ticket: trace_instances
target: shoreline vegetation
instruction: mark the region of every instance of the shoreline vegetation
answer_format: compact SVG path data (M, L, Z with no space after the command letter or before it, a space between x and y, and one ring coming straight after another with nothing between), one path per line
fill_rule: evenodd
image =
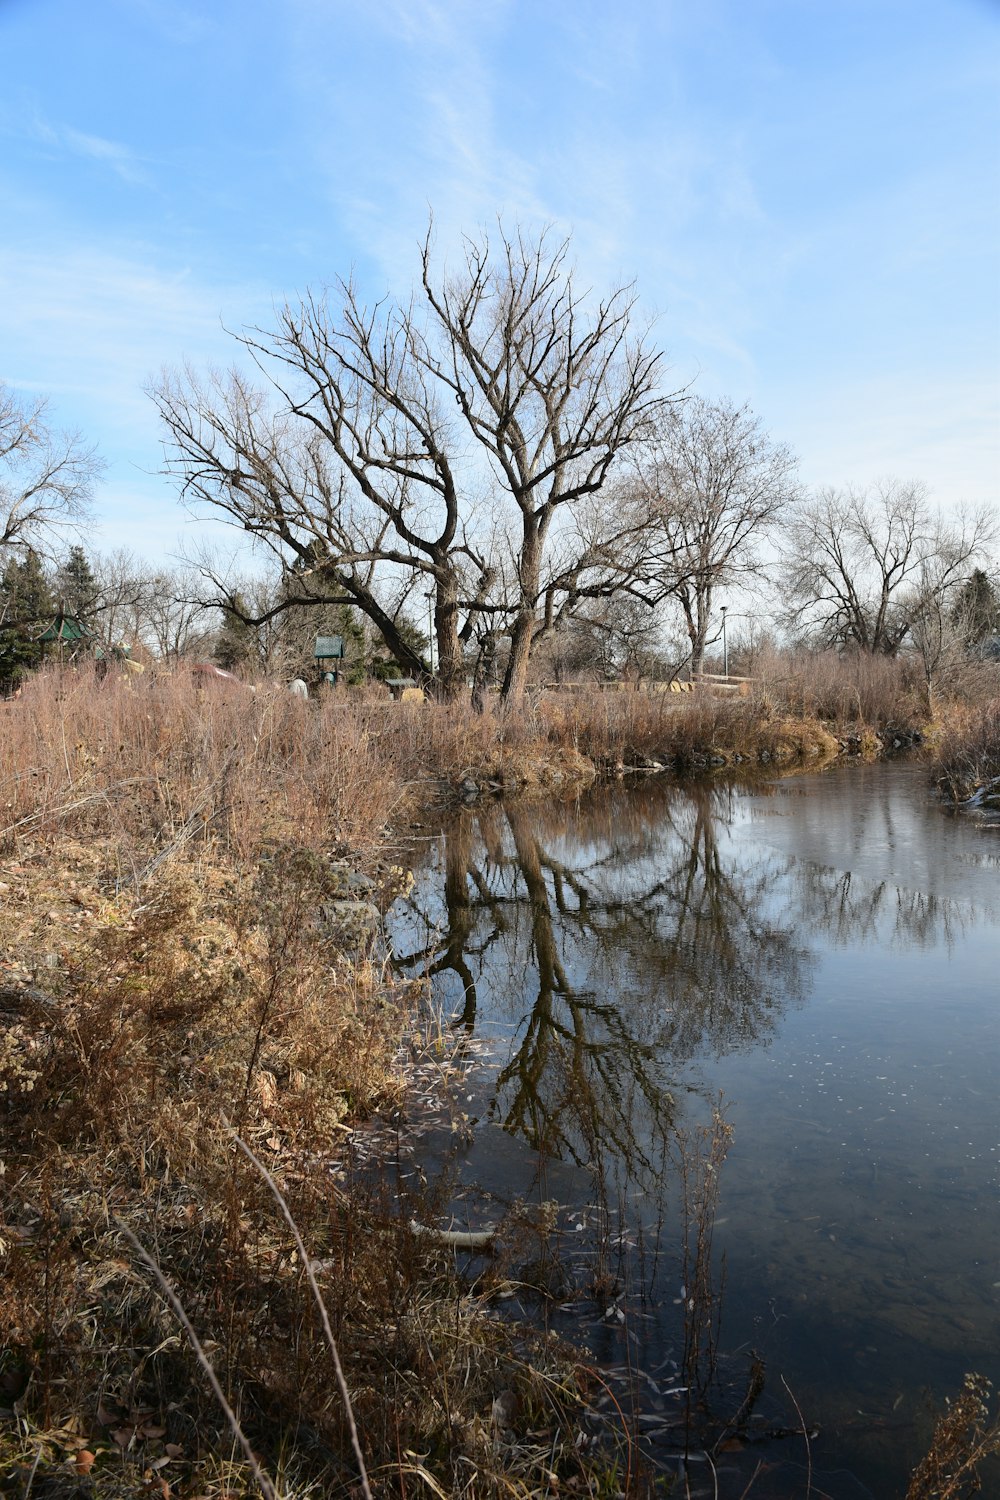
M380 954L380 913L409 880L400 853L409 817L434 801L516 791L572 796L600 773L820 765L845 752L869 755L918 743L930 728L905 683L877 703L873 684L815 669L742 697L599 691L533 695L517 717L355 693L304 702L277 685L201 684L187 674L125 679L84 668L40 671L0 711L0 1275L0 1493L21 1496L244 1496L258 1484L164 1290L175 1293L259 1466L282 1498L358 1493L364 1486L334 1371L337 1346L372 1494L398 1496L647 1494L624 1420L597 1419L601 1375L555 1339L505 1322L494 1303L504 1256L472 1286L456 1275L454 1247L411 1226L436 1226L441 1205L380 1173L414 1116L414 1077L447 1121L462 1075L420 982L399 980ZM931 735L936 777L949 796L966 801L1000 771L1000 701L979 709L957 707ZM546 1228L527 1212L495 1228L499 1244L536 1252ZM241 1146L264 1162L282 1201L272 1191Z

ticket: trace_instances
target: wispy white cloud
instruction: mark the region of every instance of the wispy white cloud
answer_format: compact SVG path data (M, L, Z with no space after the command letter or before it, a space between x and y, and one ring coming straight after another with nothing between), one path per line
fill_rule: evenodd
M142 184L149 180L146 172L139 163L133 152L121 144L66 127L62 132L62 138L69 149L79 155L107 165L124 181L134 184Z
M127 145L45 118L37 112L17 113L10 107L0 113L0 133L32 141L52 152L87 159L107 167L125 182L133 185L148 184L151 179L145 162Z
M271 297L259 286L242 283L208 285L185 267L165 267L152 252L137 246L130 252L91 242L41 254L27 246L0 246L0 300L6 312L0 379L16 388L49 394L55 424L80 431L113 461L98 497L99 524L95 537L101 546L124 545L154 558L172 549L181 526L192 527L178 506L172 485L161 475L161 437L154 408L143 389L163 366L177 366L189 359L197 369L231 364L239 350L222 327L270 317ZM234 535L208 523L198 523L203 531L221 534L233 545Z

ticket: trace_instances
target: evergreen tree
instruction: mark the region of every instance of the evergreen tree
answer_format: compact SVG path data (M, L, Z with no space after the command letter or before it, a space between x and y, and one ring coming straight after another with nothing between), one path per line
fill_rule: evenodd
M1000 599L992 581L982 569L977 568L956 595L952 616L952 621L968 648L981 647L991 638L1000 634Z
M36 553L29 548L21 561L9 559L0 580L0 688L7 692L42 662L47 648L37 639L50 623L55 613L55 606L48 580Z
M395 624L400 638L414 653L419 654L429 669L428 651L430 642L426 632L422 632L409 616L401 616L396 619ZM380 639L379 643L381 650L377 653L373 653L370 665L371 674L378 680L399 676L404 670L403 666L396 658L389 654L389 647Z
M74 545L59 568L55 580L55 592L66 614L76 620L88 630L92 630L99 597L99 586L86 553L81 545Z
M355 609L347 604L313 604L303 601L301 606L288 610L281 616L278 631L279 648L285 671L309 678L316 672L315 645L316 637L339 635L344 640L345 657L339 661L326 663L326 670L336 667L342 679L355 684L364 680L368 666L365 631ZM278 599L295 598L300 583L294 574L288 574L279 587Z
M240 616L249 612L242 594L237 593L233 601L234 608L224 608L222 623L215 643L214 656L219 666L228 671L233 671L248 666L258 666L260 662L258 634L254 627L246 623Z

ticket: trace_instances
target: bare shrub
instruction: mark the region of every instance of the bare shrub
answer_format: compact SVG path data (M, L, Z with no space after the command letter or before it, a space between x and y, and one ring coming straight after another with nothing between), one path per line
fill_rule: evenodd
M886 726L905 727L922 723L926 716L916 666L906 660L857 651L801 651L775 654L758 668L766 692L787 705L788 711L804 718L816 718L837 726L867 725L877 730Z
M965 801L994 787L1000 777L1000 696L984 703L951 706L943 726L934 743L934 764L939 786L953 801Z
M991 1383L980 1374L970 1373L965 1376L961 1393L948 1404L936 1426L930 1450L912 1474L905 1500L959 1500L983 1492L978 1468L987 1458L1000 1454L1000 1415L990 1410L993 1396Z

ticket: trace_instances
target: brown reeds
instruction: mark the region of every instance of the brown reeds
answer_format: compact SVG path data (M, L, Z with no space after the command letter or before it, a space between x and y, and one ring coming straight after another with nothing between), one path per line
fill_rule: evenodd
M721 1100L714 1105L709 1123L676 1133L676 1161L681 1194L683 1302L684 1322L682 1373L688 1392L688 1427L693 1427L691 1406L694 1400L704 1401L716 1376L725 1268L716 1266L713 1253L714 1231L721 1185L721 1174L733 1137L733 1126L726 1120Z
M165 1282L179 1301L240 1429L278 1494L349 1493L357 1486L357 1449L324 1352L334 1339L374 1492L494 1495L548 1488L544 1473L586 1476L573 1425L582 1406L571 1360L554 1344L498 1323L460 1285L452 1255L410 1232L410 1215L374 1174L352 1169L352 1142L365 1116L405 1106L405 1044L414 990L392 980L349 917L391 894L395 872L381 855L386 817L402 805L404 777L444 720L417 718L400 769L386 746L385 705L300 704L281 693L199 690L186 681L122 683L67 672L41 675L4 709L0 751L4 832L0 854L0 1104L5 1150L0 1186L0 1405L17 1403L18 1422L0 1434L0 1468L40 1491L70 1464L96 1497L136 1492L145 1482L192 1494L243 1493L252 1478L205 1374L161 1292ZM223 1113L266 1172L265 1181L232 1146ZM138 1241L164 1282L140 1274L129 1246ZM501 1430L491 1414L505 1391L517 1416ZM273 1183L297 1229L270 1209ZM351 885L366 858L369 878Z
M985 1461L1000 1454L1000 1413L991 1410L993 1395L991 1383L978 1373L967 1373L964 1379L962 1391L946 1405L946 1409L937 1422L929 1451L913 1473L906 1494L906 1500L960 1500L983 1492L979 1470Z
M952 706L934 741L933 753L934 767L939 786L952 801L963 802L976 799L994 806L1000 804L1000 698L993 698L982 703Z
M144 869L151 853L213 840L235 859L249 858L264 841L292 831L296 837L371 847L400 797L400 779L390 757L381 752L363 717L344 713L329 699L317 710L272 684L251 692L241 685L199 684L189 675L100 678L86 665L70 670L51 669L28 680L19 698L0 704L0 847L49 832L107 837L117 845L125 868Z

